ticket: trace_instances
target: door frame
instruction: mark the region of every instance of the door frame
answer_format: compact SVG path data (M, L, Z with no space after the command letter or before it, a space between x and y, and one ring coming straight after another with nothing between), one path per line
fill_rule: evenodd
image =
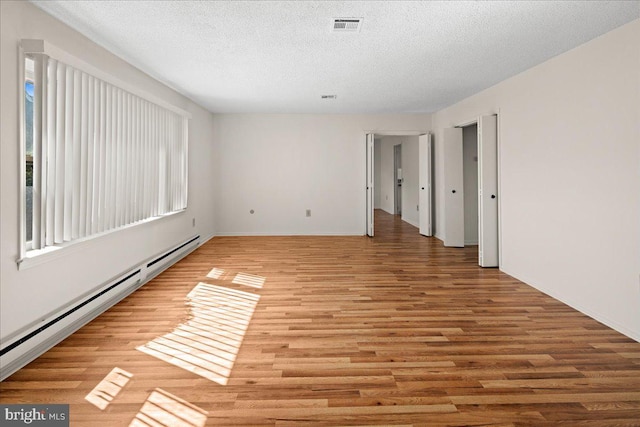
M433 131L427 130L363 130L360 141L365 141L365 147L363 161L365 168L363 188L367 189L367 181L368 183L367 172L368 163L367 154L367 135L372 134L374 135L374 140L376 135L385 136L418 136L426 134L433 133ZM366 190L365 193L365 228L364 226L365 231L364 235L369 235L369 215L366 200ZM375 174L375 168L372 172ZM375 161L371 162L375 165ZM372 217L370 221L374 221Z
M502 242L502 201L501 164L501 108L496 108L498 109L486 112L482 112L468 119L446 127L450 127L461 128L475 124L478 125L481 116L494 115L496 116L496 145L497 157L496 161L497 167L497 188L498 196L497 200L498 210L498 224L497 228L498 238L498 269L503 265L503 260L502 251L503 247Z

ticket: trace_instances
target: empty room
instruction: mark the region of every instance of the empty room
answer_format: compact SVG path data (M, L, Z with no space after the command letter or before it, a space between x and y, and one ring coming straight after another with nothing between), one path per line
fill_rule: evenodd
M80 426L640 426L640 1L178 1L2 0L0 10L0 425Z

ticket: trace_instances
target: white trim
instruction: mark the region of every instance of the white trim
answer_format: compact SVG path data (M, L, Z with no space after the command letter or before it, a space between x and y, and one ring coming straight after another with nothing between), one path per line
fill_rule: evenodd
M503 261L502 252L503 245L502 238L502 206L501 199L502 201L501 178L501 117L500 108L498 108L496 115L496 128L497 172L497 191L498 199L497 197L498 209L498 269L502 266Z
M365 134L371 134L383 136L418 136L428 134L430 133L430 131L418 130L399 130L395 131L389 130L370 130L365 132Z
M204 237L201 237L199 244L199 246L201 246L205 243L217 236L217 234L216 233L212 233Z
M457 128L462 128L470 126L477 125L479 121L479 117L475 118L476 119L466 121L460 124L453 126Z
M462 121L457 124L452 125L452 127L461 128L469 126L476 124L478 124L480 117L490 115L498 115L499 110L498 108L498 112L491 110L484 112L482 112L472 118Z
M25 110L26 106L25 99L25 78L26 74L25 67L25 55L22 46L19 46L18 76L20 89L18 98L19 120L19 168L19 213L18 222L19 238L18 242L19 248L19 259L23 259L26 254L26 167L25 163L26 159L26 132L25 125L26 121Z
M246 237L259 236L281 237L292 236L349 236L360 237L364 235L362 232L280 232L276 231L256 232L235 232L232 231L228 232L219 232L213 237L217 236L221 237L238 236Z
M191 113L183 109L171 104L164 100L141 90L138 88L119 79L57 47L45 40L33 39L22 39L21 44L24 54L43 54L53 58L106 82L116 86L130 93L160 106L189 119L191 118Z
M576 310L589 317L605 325L638 342L640 342L640 330L632 330L627 326L611 319L605 314L595 311L569 299L559 295L554 289L552 289L537 285L534 280L529 280L529 278L522 275L511 272L508 268L506 270L501 264L500 270L529 286Z

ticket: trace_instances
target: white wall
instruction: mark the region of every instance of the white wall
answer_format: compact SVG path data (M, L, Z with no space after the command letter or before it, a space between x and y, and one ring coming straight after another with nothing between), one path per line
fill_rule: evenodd
M433 119L436 139L436 182L442 183L442 130L481 114L499 112L500 213L501 217L501 268L508 273L640 341L640 19L630 23L460 102L435 114ZM444 189L439 184L436 193L437 219L443 217L442 204Z
M213 115L121 60L27 2L15 2L1 1L0 82L2 119L0 125L0 157L2 173L0 179L2 199L0 210L0 335L3 339L11 336L138 263L198 233L206 238L212 236L214 231L214 196L210 188L215 178L212 162ZM188 111L192 114L189 127L189 206L186 212L116 232L75 245L73 251L66 251L57 259L19 272L16 263L19 253L19 167L18 98L19 94L18 59L18 44L22 38L43 39L152 95ZM196 226L192 228L192 218L196 218Z
M240 235L293 235L297 234L318 235L363 235L365 230L365 133L378 131L428 130L431 126L431 119L429 114L386 115L313 115L291 114L224 114L214 116L215 138L215 162L216 176L214 190L218 196L216 206L217 234ZM305 217L305 209L311 209L312 217ZM252 209L256 212L252 215L248 212Z
M478 162L477 125L472 125L463 128L463 173L464 215L464 237L465 245L478 245Z
M402 167L403 173L402 196L402 219L418 228L419 226L419 212L417 208L419 201L419 136L402 136Z

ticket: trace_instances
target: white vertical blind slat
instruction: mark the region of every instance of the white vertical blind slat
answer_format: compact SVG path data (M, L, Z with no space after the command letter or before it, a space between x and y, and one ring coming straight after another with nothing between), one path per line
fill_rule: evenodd
M140 153L141 119L141 101L138 97L134 97L135 102L134 123L134 138L132 142L134 157L134 167L132 168L133 182L133 196L132 203L133 213L132 222L137 222L140 218L140 209L139 211L140 203L140 162L141 158Z
M112 206L110 202L112 187L110 179L111 172L110 168L112 163L113 145L112 146L113 132L112 99L112 87L106 84L105 89L105 139L103 173L104 190L101 194L104 213L101 231L111 229L111 218Z
M74 70L70 67L66 67L65 74L65 84L66 90L64 94L65 121L64 125L65 129L65 163L64 174L63 231L63 241L70 241L72 232L73 173L74 166L73 157L73 143L74 131L73 126L74 120Z
M100 144L100 113L101 109L100 96L100 81L94 78L94 88L93 86L94 98L93 102L94 108L94 128L92 142L93 140L92 172L93 171L91 194L91 209L92 213L91 218L91 226L89 230L90 235L96 234L98 227L98 218L99 208L98 204L99 196L98 192L99 180L99 166Z
M97 170L95 187L96 191L94 207L96 210L96 223L95 232L99 233L105 231L105 206L104 202L105 194L105 179L104 175L105 171L106 149L106 90L104 81L99 81L99 121L98 146L96 164Z
M143 183L142 184L143 191L142 196L142 218L150 218L149 203L149 197L150 193L149 188L150 181L148 177L149 173L149 164L150 160L148 154L150 151L149 141L150 127L150 119L149 112L150 106L148 102L144 102L143 105L143 120L142 118L144 132L142 141L143 145L143 158L141 162Z
M131 96L127 92L126 97L125 115L126 123L126 137L124 143L126 150L125 152L126 158L124 166L124 190L125 188L123 204L125 209L123 223L127 224L131 223L131 199L132 201L131 192L131 185L132 181L131 172L133 165L133 161L131 153L132 131L132 121L131 117L133 112Z
M46 101L46 58L37 54L34 58L34 103L33 126L33 135L34 141L41 141L41 143L34 143L33 150L33 187L32 200L33 206L32 229L32 249L41 249L45 244L43 236L44 234L43 217L42 213L46 205L44 202L45 194L43 190L43 175L44 169L43 165L44 147L43 143L46 141L44 134L44 128L46 121L44 115L46 111L45 105Z
M49 60L47 70L48 78L47 99L46 106L47 110L46 117L46 128L45 132L46 138L46 160L43 164L45 171L43 176L46 176L45 205L46 207L44 212L45 218L45 244L48 246L54 244L55 219L56 171L56 119L57 73L57 61L53 60Z
M85 209L86 213L85 236L91 235L93 216L93 190L94 174L95 120L95 78L89 75L88 82L88 103L87 138L85 142L87 149L87 154L85 159L87 171L86 184Z
M71 239L75 239L79 238L80 218L81 169L81 148L82 126L82 76L80 72L75 70L73 74L73 86L74 90L73 97L73 157L72 178Z
M122 223L122 192L123 182L122 178L123 174L122 167L124 163L123 146L123 127L124 102L122 90L117 89L117 120L116 159L116 165L114 165L115 173L114 179L116 183L114 198L114 227L119 228Z
M153 117L152 121L153 125L152 146L151 161L152 159L152 169L151 173L152 181L152 199L151 204L152 212L152 216L158 216L158 195L159 191L158 180L158 168L159 132L160 118L159 109L154 106L153 111Z
M56 112L55 121L53 125L56 136L54 149L56 158L55 165L55 193L53 197L54 201L53 234L53 239L54 243L63 243L64 239L64 193L65 187L64 182L66 157L65 152L66 138L65 129L66 117L65 113L66 85L66 68L64 64L59 63L55 73L57 84L54 104Z
M79 206L79 225L78 238L82 238L86 235L87 213L87 193L88 171L87 160L89 125L89 77L85 73L81 73L82 83L82 87L81 92L82 96L81 101L81 125L80 148L80 159L79 163L80 169L80 183Z

